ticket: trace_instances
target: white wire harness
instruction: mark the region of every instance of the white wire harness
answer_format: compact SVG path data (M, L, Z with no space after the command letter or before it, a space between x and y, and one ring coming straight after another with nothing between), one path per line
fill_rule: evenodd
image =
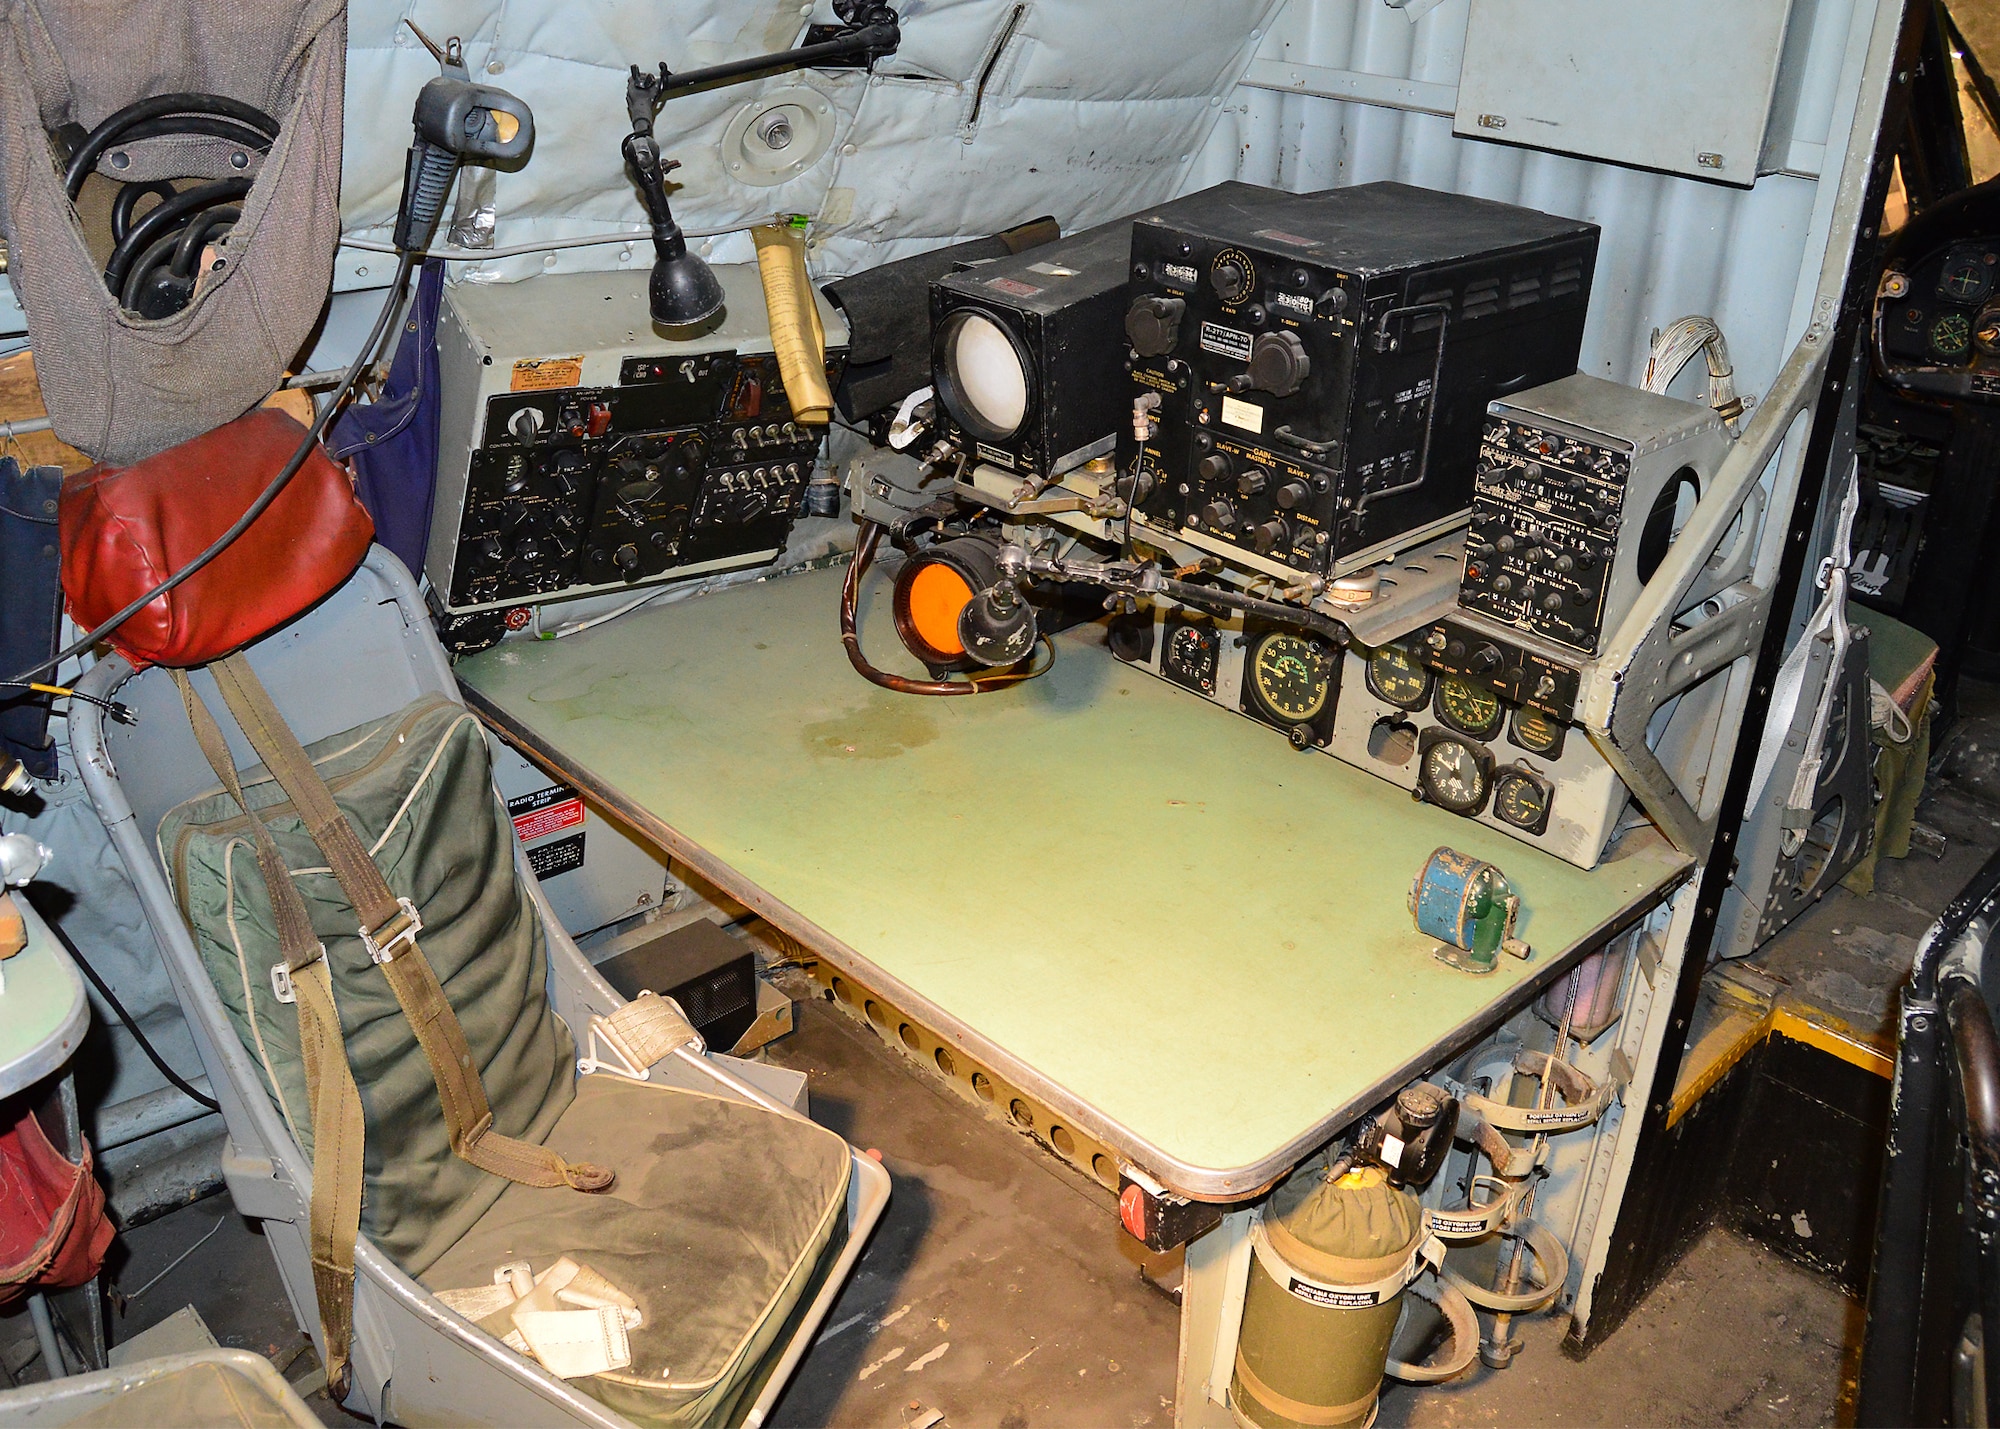
M1747 405L1736 393L1726 341L1718 325L1710 317L1689 314L1654 332L1649 359L1641 385L1648 392L1663 394L1685 366L1699 354L1705 356L1709 377L1709 402L1733 437L1740 435L1739 420Z

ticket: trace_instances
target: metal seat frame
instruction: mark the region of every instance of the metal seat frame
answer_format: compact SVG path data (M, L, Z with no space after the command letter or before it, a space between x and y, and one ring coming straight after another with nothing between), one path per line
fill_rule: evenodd
M166 671L134 669L116 654L95 665L77 686L86 695L124 701L139 714L137 727L107 721L99 706L79 699L71 711L71 743L85 786L138 893L227 1125L223 1178L239 1212L261 1223L299 1324L320 1343L308 1248L311 1164L284 1126L210 982L169 885L154 835L167 810L214 785ZM345 1405L382 1423L624 1426L629 1421L449 1311L363 1236L357 1243L352 1386ZM461 697L416 587L399 560L377 545L346 584L307 613L247 648L250 662L304 744L386 715L427 693ZM851 1148L846 1240L807 1309L776 1350L743 1425L761 1425L823 1323L888 1201L890 1179L879 1163ZM598 975L557 921L517 843L515 863L548 935L548 1001L575 1033L625 1001ZM805 1079L796 1073L710 1053L704 1058L669 1058L651 1071L656 1081L761 1104L786 1116L803 1117ZM239 730L227 731L240 768L257 762ZM193 674L205 698L216 695L209 675Z

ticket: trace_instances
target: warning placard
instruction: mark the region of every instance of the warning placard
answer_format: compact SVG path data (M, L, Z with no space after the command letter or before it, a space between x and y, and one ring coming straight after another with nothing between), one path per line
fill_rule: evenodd
M586 815L583 802L574 790L559 784L507 800L507 807L518 837L524 844L585 822Z
M515 392L551 390L578 386L581 382L583 359L580 354L574 356L516 360L511 370L510 389Z
M579 832L528 850L530 867L538 879L545 879L583 866L586 834Z

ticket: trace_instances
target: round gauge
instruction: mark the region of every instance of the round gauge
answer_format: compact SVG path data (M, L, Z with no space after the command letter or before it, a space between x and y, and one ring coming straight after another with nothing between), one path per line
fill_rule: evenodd
M1548 758L1555 758L1561 753L1567 727L1539 710L1524 706L1516 710L1511 717L1509 737L1515 745L1532 753Z
M1252 685L1258 698L1273 715L1294 724L1309 724L1327 709L1333 695L1333 657L1324 644L1311 637L1285 631L1272 631L1259 638L1251 654Z
M1204 626L1182 625L1169 636L1163 656L1164 669L1171 678L1205 692L1213 693L1217 666L1218 642L1215 630Z
M1491 782L1485 760L1470 745L1450 736L1440 736L1424 749L1419 768L1420 791L1427 800L1453 813L1470 816L1485 804Z
M934 365L939 397L952 417L976 437L1002 442L1014 436L1025 425L1032 391L1029 361L1016 338L992 316L974 309L962 309L948 317L938 330Z
M1552 800L1552 790L1545 780L1523 769L1509 769L1496 775L1493 782L1494 813L1502 822L1525 831L1539 833L1546 828Z
M1367 660L1366 677L1368 688L1381 700L1402 709L1412 711L1423 708L1430 698L1433 677L1430 671L1405 646L1386 645L1374 651Z
M1963 253L1950 256L1939 275L1938 288L1940 295L1968 305L1980 302L1993 287L1993 267L1982 254Z
M1951 358L1963 355L1971 342L1971 320L1964 313L1948 312L1938 317L1930 329L1929 340L1932 351L1940 357Z
M1438 683L1436 697L1436 712L1441 721L1451 728L1475 738L1486 738L1496 730L1501 720L1502 708L1497 697L1491 692L1454 677L1444 677Z

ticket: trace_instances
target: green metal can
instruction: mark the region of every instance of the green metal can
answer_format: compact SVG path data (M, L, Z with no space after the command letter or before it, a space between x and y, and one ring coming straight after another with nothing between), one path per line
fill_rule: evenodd
M1264 1209L1260 1234L1265 1243L1252 1258L1231 1384L1231 1404L1236 1421L1247 1429L1334 1429L1365 1424L1373 1417L1403 1292L1344 1294L1337 1287L1377 1285L1406 1265L1424 1234L1419 1203L1411 1193L1391 1185L1381 1168L1361 1168L1328 1180L1324 1167L1306 1167L1279 1185Z

